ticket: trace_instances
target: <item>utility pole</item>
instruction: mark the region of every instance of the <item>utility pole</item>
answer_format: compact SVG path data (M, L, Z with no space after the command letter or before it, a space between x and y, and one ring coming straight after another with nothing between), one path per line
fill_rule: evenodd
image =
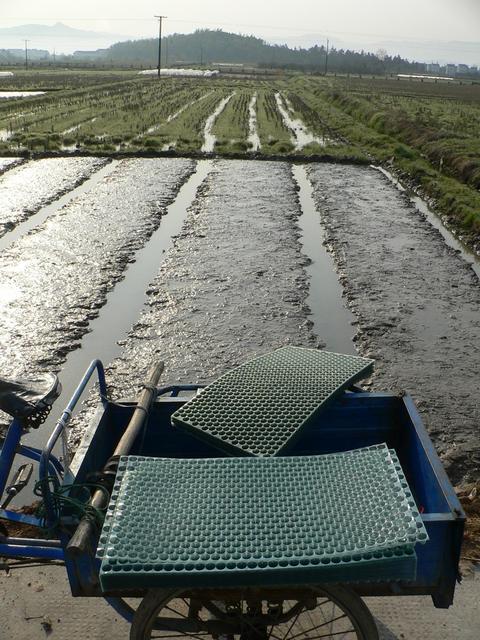
M329 46L329 40L327 39L326 51L325 64L325 70L324 74L326 77L328 70L328 64Z
M25 45L25 70L28 70L28 44L29 40L25 39L24 41Z
M162 20L167 18L165 17L167 16L158 15L153 16L159 20L159 29L158 50L158 78L160 78L161 72L161 52L162 30Z

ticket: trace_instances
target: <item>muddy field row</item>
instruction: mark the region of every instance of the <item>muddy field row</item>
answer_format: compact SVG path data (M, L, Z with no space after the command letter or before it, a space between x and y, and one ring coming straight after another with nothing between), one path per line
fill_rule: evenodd
M125 267L159 224L166 207L175 197L182 183L194 169L194 163L186 160L148 161L127 160L111 163L109 173L58 211L54 212L42 223L4 249L0 257L1 315L0 343L3 375L30 374L40 367L59 369L67 353L78 346L91 321L105 301L106 294L122 276ZM25 164L25 171L44 173L43 160L30 166ZM17 198L22 201L26 194L20 193ZM16 194L11 193L11 201L15 202ZM11 177L5 174L4 181Z
M43 368L62 372L68 356L69 376L75 369L76 354L95 357L96 315L110 343L120 342L108 363L108 377L115 397L134 395L154 359L166 360L165 382L207 382L249 358L285 344L312 346L335 344L337 349L376 358L376 373L367 384L375 389L411 391L455 481L467 474L479 477L480 453L475 431L480 417L475 386L480 346L480 287L475 273L394 185L375 169L323 164L293 168L289 163L221 160L199 161L163 158L114 161L58 160L61 175L54 193L40 160L7 169L0 178L0 189L9 194L1 214L12 221L12 230L6 228L0 260L0 356L3 375L30 374ZM123 285L122 304L131 300L133 324L125 336L111 296ZM22 172L35 186L31 191L7 188ZM334 315L342 329L332 340L325 319ZM324 237L338 269L341 286L335 291L336 278L323 243ZM310 204L319 227L304 224ZM175 236L165 255L164 236ZM43 206L52 200L65 203L53 209ZM141 280L131 277L133 267L142 274ZM67 201L58 197L67 190Z

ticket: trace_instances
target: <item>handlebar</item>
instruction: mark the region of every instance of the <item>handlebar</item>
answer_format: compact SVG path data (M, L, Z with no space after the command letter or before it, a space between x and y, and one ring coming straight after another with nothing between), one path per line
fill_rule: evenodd
M58 439L65 429L72 416L72 413L91 378L96 370L98 379L100 399L104 408L108 406L107 391L104 369L102 362L97 359L92 361L62 414L50 436L45 447L42 451L39 463L39 478L43 483L43 495L47 522L54 523L55 515L52 497L49 486L47 481L49 472L50 458Z

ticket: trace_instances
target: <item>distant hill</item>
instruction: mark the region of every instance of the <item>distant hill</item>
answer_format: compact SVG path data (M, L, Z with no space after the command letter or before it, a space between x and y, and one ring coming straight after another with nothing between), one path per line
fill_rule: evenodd
M286 45L270 44L260 38L225 32L221 30L198 30L191 34L175 34L164 38L162 45L162 65L187 63L192 64L211 64L216 62L252 64L275 67L279 66L293 68L323 71L325 64L326 53L323 43L309 48L290 48ZM420 63L410 62L399 57L386 57L382 60L372 53L351 51L346 49L333 49L329 52L328 67L330 71L358 73L409 72L424 71L424 65ZM129 41L116 43L100 54L98 58L120 64L141 64L154 67L157 63L158 49L158 40L153 38Z
M125 40L125 35L93 31L74 28L59 22L53 25L33 24L26 24L17 26L0 28L0 46L4 49L17 49L21 44L21 40L28 39L30 48L40 48L52 52L70 54L79 49L97 49L101 47L106 47L120 40Z

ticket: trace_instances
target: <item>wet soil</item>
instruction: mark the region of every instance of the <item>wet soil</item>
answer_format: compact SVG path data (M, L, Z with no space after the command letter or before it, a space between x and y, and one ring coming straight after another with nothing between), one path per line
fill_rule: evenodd
M457 490L457 495L465 512L467 518L461 553L461 565L462 573L466 575L470 573L475 565L480 565L480 482L461 486Z
M90 158L76 158L72 159L54 158L32 161L21 165L6 172L0 179L0 237L12 229L18 224L67 192L73 189L89 178L92 174L107 163L108 159ZM9 160L3 159L2 164Z
M121 354L124 341L132 326L137 320L146 302L150 283L157 274L166 254L172 245L173 239L182 229L189 208L195 198L197 189L211 170L212 161L203 160L196 163L195 170L183 184L175 199L166 209L159 226L142 248L135 253L135 261L126 267L123 277L107 295L105 305L100 309L97 317L89 323L89 333L84 335L81 342L81 348L69 353L59 375L62 385L62 392L46 421L37 431L29 433L29 443L38 446L42 445L60 417L63 409L67 404L92 360L99 358L105 365ZM98 394L92 392L87 398L89 406L96 407L98 400ZM80 419L81 425L88 424L91 414L84 413Z
M122 356L114 361L108 376L117 396L132 396L155 360L163 359L166 364L163 383L209 382L247 359L287 344L314 346L318 343L314 336L306 302L308 287L304 266L308 261L301 251L297 223L300 209L290 165L277 163L232 161L217 161L199 189L184 226L148 292L148 305L126 340Z
M0 368L5 376L25 375L43 368L58 370L67 353L77 347L81 338L88 330L89 321L98 315L98 310L105 302L107 293L122 276L126 265L159 225L166 208L174 199L182 184L194 169L195 165L191 160L124 160L89 191L85 192L52 215L42 224L4 250L0 257Z
M13 158L0 158L0 175L4 173L6 171L13 168L22 162L23 162L23 158L17 158L11 157Z
M408 390L413 396L453 482L480 476L480 441L478 437L480 406L478 399L478 368L480 360L480 284L473 270L430 224L412 204L407 195L398 192L388 179L373 169L348 166L310 165L309 174L314 186L314 196L327 229L327 242L334 255L349 304L358 321L356 341L360 354L376 359L373 388L388 390Z

